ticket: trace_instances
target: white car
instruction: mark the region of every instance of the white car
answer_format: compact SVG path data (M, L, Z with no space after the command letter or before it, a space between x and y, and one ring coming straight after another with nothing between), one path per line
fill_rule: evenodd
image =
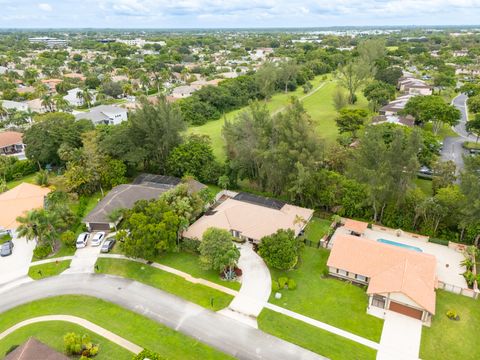
M105 232L96 232L94 236L91 241L91 246L99 246L102 242L105 236Z
M77 249L86 247L88 240L89 234L88 232L84 232L80 234L79 234L78 238L77 236L76 247Z

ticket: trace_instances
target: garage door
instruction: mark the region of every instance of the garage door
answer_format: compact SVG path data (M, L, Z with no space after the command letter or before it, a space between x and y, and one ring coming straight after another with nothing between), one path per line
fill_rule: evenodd
M391 310L411 317L417 319L421 320L422 316L422 311L394 302L390 302L389 310Z
M93 231L106 231L110 230L110 227L108 223L89 223L90 230Z

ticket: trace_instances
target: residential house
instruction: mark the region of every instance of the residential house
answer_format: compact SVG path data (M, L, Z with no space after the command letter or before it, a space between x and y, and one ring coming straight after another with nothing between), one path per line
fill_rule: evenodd
M80 112L74 115L77 120L84 119L88 119L92 121L95 125L102 124L116 125L128 119L128 114L127 110L121 107L116 106L112 105L100 105L89 109L89 112Z
M30 38L28 39L30 43L42 43L48 46L49 47L65 47L67 44L67 40L55 38L47 37L33 37L35 38Z
M63 100L64 99L72 106L77 107L82 106L85 104L84 100L82 96L78 96L79 93L82 93L82 89L78 88L77 88L72 89L67 91L67 95L63 96ZM92 90L88 90L91 96L91 103L95 103L96 99L96 92Z
M23 134L19 132L11 131L4 131L0 133L0 155L16 156L24 159L24 152L25 146L22 139L23 138Z
M48 89L48 92L52 94L56 93L56 85L57 85L63 81L60 79L43 79L45 80L41 80L42 84L46 85Z
M171 96L177 99L184 98L191 96L193 93L201 88L201 86L197 85L185 85L174 88L172 91Z
M20 102L8 100L0 100L0 105L1 103L2 107L8 110L10 110L26 112L29 110L28 104L24 102Z
M160 195L182 183L181 179L174 177L159 175L145 174L141 174L134 180L132 184L124 184L114 187L95 207L83 220L89 230L90 231L109 230L118 224L119 220L115 222L108 217L115 209L127 209L132 208L137 201L142 200L149 200L158 199ZM192 191L198 191L206 187L205 185L193 180L187 183Z
M406 94L419 95L432 95L433 91L433 87L427 84L425 81L408 76L404 76L399 79L397 87L400 91Z
M392 101L388 104L379 109L379 114L388 116L395 115L401 110L403 110L409 99L415 96L416 95L410 94L406 94L408 95L403 95L398 97L394 100Z
M369 298L368 307L381 311L390 310L417 319L428 324L435 313L435 289L437 285L436 268L436 259L433 255L396 246L358 236L343 234L338 234L335 238L327 263L328 269L331 276L347 280L357 284L366 285Z
M380 115L372 118L372 125L376 125L385 123L389 123L398 125L402 126L413 127L415 124L415 119L413 116L409 115L405 116L391 115Z
M19 346L15 348L5 356L4 360L40 360L38 359L47 360L69 360L69 358L63 354L55 350L34 338L30 337L26 342Z
M0 229L10 230L14 230L18 227L19 223L16 221L17 217L25 215L26 212L35 209L43 208L45 198L51 190L48 188L38 186L33 184L26 183L22 183L12 189L0 194L0 209L8 209L8 211L0 211Z
M264 236L271 235L281 229L292 230L297 237L313 216L313 210L288 204L282 201L262 197L245 193L227 192L223 192L215 205L193 224L183 233L183 237L191 239L201 240L204 232L211 227L221 228L230 231L234 237L250 241L249 242L258 244Z
M65 78L76 79L81 80L79 81L83 81L87 78L83 75L78 73L68 73L63 75Z

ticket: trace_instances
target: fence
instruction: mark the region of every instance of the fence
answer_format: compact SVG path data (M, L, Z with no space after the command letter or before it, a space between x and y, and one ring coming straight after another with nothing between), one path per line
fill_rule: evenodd
M478 299L479 295L479 291L476 289L472 289L464 288L450 284L445 283L440 281L438 281L438 289L442 289L446 291L472 298L474 299Z

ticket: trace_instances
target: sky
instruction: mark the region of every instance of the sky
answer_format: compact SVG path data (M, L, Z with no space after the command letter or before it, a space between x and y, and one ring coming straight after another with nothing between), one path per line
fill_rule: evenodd
M228 28L271 27L308 27L353 26L409 25L473 25L480 24L480 0L222 0L60 0L0 0L0 28L184 28Z

